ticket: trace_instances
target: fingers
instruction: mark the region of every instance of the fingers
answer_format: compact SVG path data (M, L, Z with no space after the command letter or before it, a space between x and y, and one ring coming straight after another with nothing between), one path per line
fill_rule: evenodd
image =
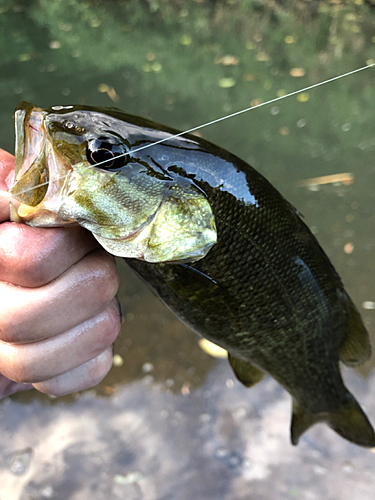
M112 358L111 346L120 330L120 312L115 296L118 286L118 277L114 259L101 248L91 234L79 227L65 228L33 228L9 222L9 198L7 193L13 182L14 158L0 149L0 294L0 295L0 398L18 391L30 388L31 384L40 391L57 395L65 394L89 387L99 382L110 369Z
M0 342L0 369L2 374L9 379L21 383L46 383L44 392L49 392L48 388L66 387L75 388L104 376L109 363L106 354L103 358L97 357L109 350L120 330L120 318L117 300L113 300L105 309L94 317L71 329L57 336L30 344L18 345ZM70 379L67 374L65 378L61 375L73 371L79 375L80 379L76 381ZM87 362L98 358L97 364ZM50 381L57 378L58 380Z
M6 194L9 190L13 183L14 177L14 158L12 155L1 149L0 150L0 222L4 221L9 220L9 199Z
M56 396L61 396L92 387L98 384L106 375L109 371L112 365L112 347L108 347L103 353L80 366L70 371L44 382L34 384L34 387L41 392Z
M1 399L17 392L18 392L31 389L34 387L30 384L23 384L12 381L0 374L0 399Z
M6 283L0 283L0 341L11 343L27 343L39 341L66 331L96 315L111 301L117 292L119 281L115 261L109 254L102 249L98 249L85 257L57 279L40 288L32 289L22 288Z
M100 246L90 233L79 227L59 228L34 228L21 224L7 222L0 225L0 281L5 281L22 287L39 287L48 283L59 276L88 253Z

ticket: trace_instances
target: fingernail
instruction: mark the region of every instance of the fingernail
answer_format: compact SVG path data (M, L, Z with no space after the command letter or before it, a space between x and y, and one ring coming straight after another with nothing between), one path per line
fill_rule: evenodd
M117 304L119 312L120 317L120 321L122 324L123 320L123 317L121 304L117 296L117 294L114 298Z

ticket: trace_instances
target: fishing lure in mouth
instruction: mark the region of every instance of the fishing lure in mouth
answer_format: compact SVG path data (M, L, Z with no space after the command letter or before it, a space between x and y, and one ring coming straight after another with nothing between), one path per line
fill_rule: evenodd
M35 226L48 227L79 224L88 229L110 253L123 257L173 311L197 333L227 350L230 363L238 379L248 388L259 382L268 373L291 394L293 402L291 433L292 444L297 444L301 435L316 422L325 422L343 437L360 446L375 447L375 435L371 424L355 399L343 384L338 361L350 366L361 364L370 357L371 351L367 333L359 314L335 270L314 236L300 218L297 212L265 178L238 157L205 140L112 108L99 108L84 106L55 106L46 110L22 102L15 112L16 134L16 178L11 193L11 220Z

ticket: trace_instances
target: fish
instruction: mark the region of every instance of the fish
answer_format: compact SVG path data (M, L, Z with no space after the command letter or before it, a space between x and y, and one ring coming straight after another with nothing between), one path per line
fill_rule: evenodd
M267 375L272 376L292 396L291 443L296 446L303 433L316 423L324 422L346 440L364 447L375 447L375 432L365 413L343 382L339 362L352 367L362 364L372 356L368 334L359 313L329 259L295 208L259 173L239 157L194 134L178 135L174 129L114 108L101 108L77 105L52 107L44 110L24 101L16 109L15 183L11 190L11 220L38 227L68 226L78 224L88 229L107 251L126 260L129 265L154 291L175 314L198 334L228 351L229 362L238 380L250 389Z

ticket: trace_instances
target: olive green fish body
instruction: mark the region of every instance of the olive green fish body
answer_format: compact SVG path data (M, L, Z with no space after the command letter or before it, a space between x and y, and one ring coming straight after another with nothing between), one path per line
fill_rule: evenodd
M149 283L170 308L197 332L226 349L235 357L245 360L272 375L312 414L334 411L347 400L347 391L343 384L338 364L340 348L350 333L352 322L362 336L366 337L365 330L357 311L344 289L340 279L329 260L314 237L293 208L260 174L239 159L226 153L220 153L225 157L217 160L216 169L228 169L233 180L238 175L238 198L235 187L230 194L221 187L211 188L212 176L207 183L202 174L207 169L200 167L198 177L194 170L194 159L189 165L186 175L194 175L197 183L206 192L214 213L218 236L218 242L203 259L188 265L173 266L166 264L151 265L140 261L129 261L130 265ZM244 184L248 189L247 202L244 201ZM216 167L210 165L209 172Z
M23 129L18 132L16 184L13 189L12 219L35 225L63 225L77 222L90 230L108 251L127 258L130 265L178 316L199 334L228 350L230 363L239 381L250 387L270 373L293 397L292 442L296 444L300 435L316 422L325 421L342 436L359 445L375 447L375 436L371 425L356 401L343 384L338 360L350 365L360 364L370 357L370 349L367 334L357 310L345 290L340 279L326 255L297 212L267 180L241 159L196 136L174 137L148 148L143 147L172 136L175 130L114 110L79 106L55 107L45 111L22 104L16 112L16 129ZM24 187L39 179L48 178L48 189L33 195L23 193Z

